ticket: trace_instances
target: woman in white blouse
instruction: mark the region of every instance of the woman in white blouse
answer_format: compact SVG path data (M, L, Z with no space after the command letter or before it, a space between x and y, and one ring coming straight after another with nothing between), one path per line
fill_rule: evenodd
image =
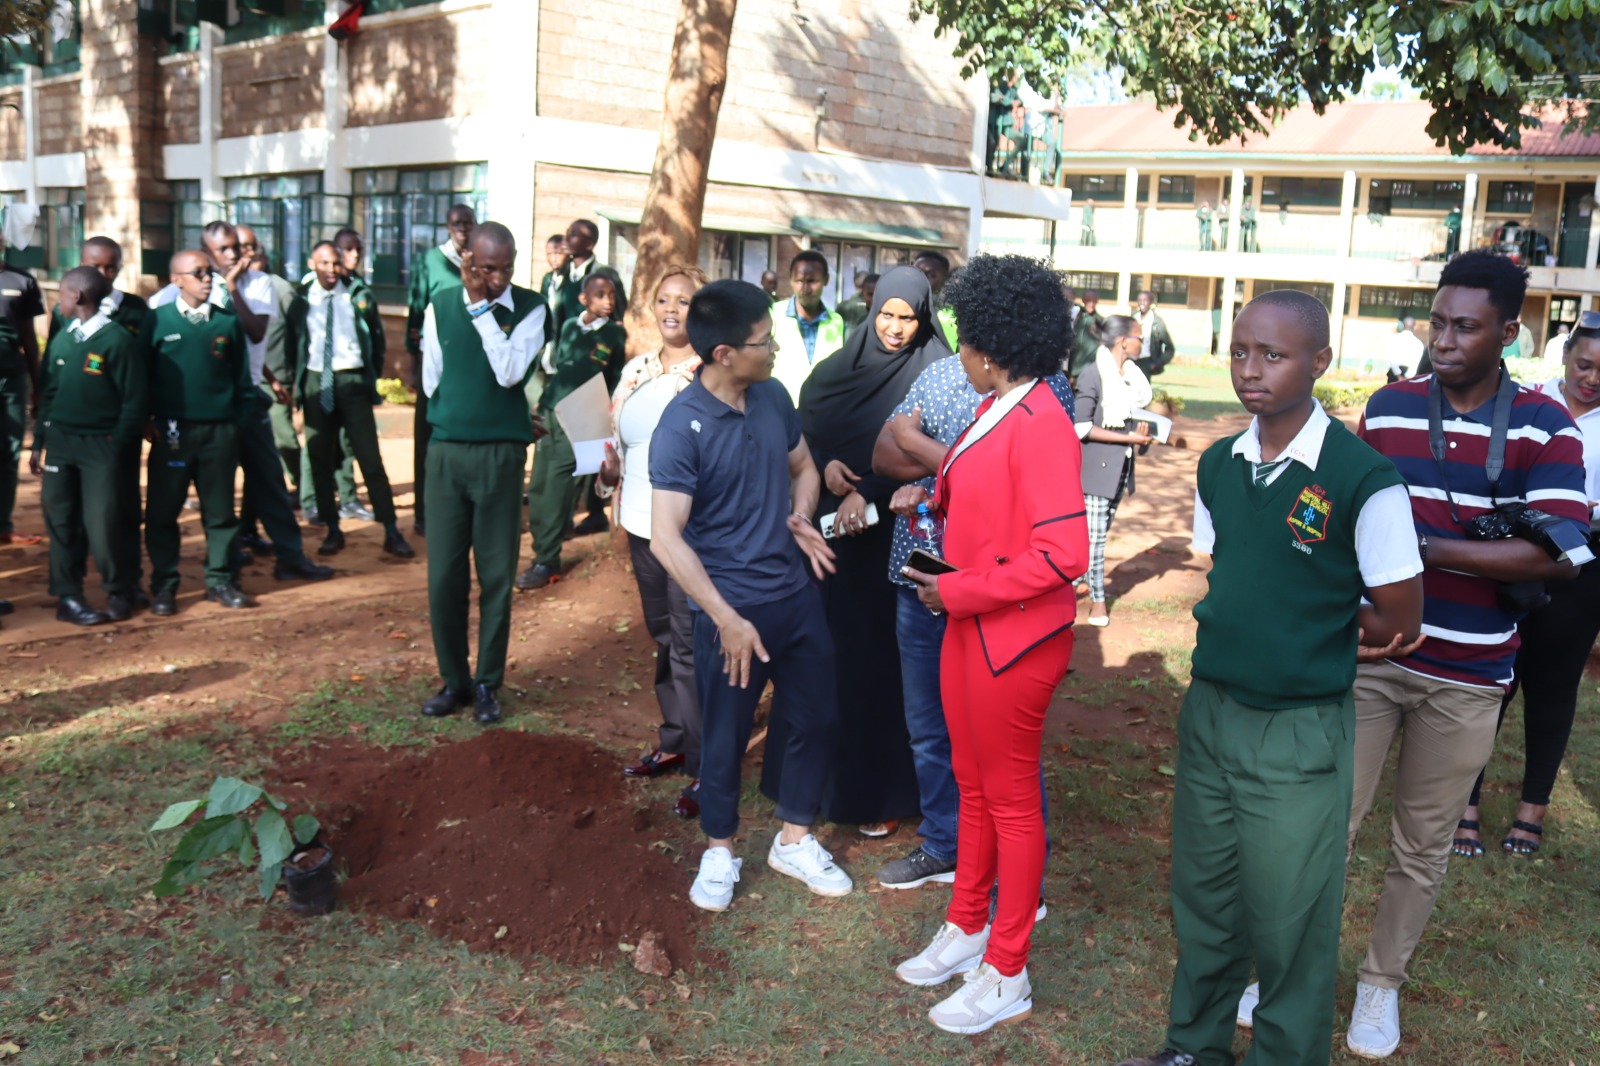
M609 496L620 481L619 522L626 532L647 629L658 646L654 683L662 719L657 746L622 772L631 777L649 777L679 769L694 779L681 793L673 809L680 817L693 818L700 812L696 795L700 757L700 713L694 678L690 612L686 596L650 551L652 487L649 478L649 442L667 404L692 382L701 361L691 348L686 329L689 301L708 278L695 267L670 266L656 287L652 308L662 339L662 348L636 357L625 365L612 399L612 418L617 447L607 446L606 460L599 477L600 495Z

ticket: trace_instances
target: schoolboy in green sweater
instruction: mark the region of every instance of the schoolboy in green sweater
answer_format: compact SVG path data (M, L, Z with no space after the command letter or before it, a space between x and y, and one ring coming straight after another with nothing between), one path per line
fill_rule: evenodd
M593 377L604 374L609 392L625 361L626 332L620 324L610 319L617 302L616 284L605 274L590 274L579 296L584 312L566 320L552 354L546 356L545 370L551 375L538 403L550 434L536 449L529 498L529 525L535 549L534 563L516 579L516 587L523 591L541 589L560 577L561 543L583 483L573 475L576 467L572 444L553 413L556 405Z
M1277 290L1252 301L1234 322L1230 360L1234 391L1255 418L1247 431L1216 443L1201 457L1197 480L1194 548L1214 557L1207 594L1194 610L1198 625L1191 684L1180 712L1178 765L1172 819L1171 898L1179 947L1166 1049L1122 1066L1232 1066L1236 1008L1254 962L1262 987L1247 1064L1313 1066L1329 1062L1347 830L1353 783L1354 704L1351 692L1357 660L1390 655L1421 631L1422 575L1407 490L1393 464L1323 412L1311 390L1331 361L1327 311L1313 297L1291 290Z
M426 536L426 510L425 493L427 449L432 435L427 416L428 397L420 388L421 333L426 311L434 296L445 289L461 285L461 261L470 232L477 224L475 211L467 204L455 204L447 214L448 239L440 246L429 249L413 273L408 300L407 350L413 356L411 385L416 394L414 421L414 530L419 535Z
M107 279L109 290L99 309L113 324L123 327L133 338L138 336L148 309L146 301L137 295L114 288L122 267L122 250L117 242L106 236L93 236L84 241L80 248L80 266L93 268ZM51 341L75 319L58 302L52 312L47 339Z
M150 312L140 333L139 348L148 372L153 438L147 469L146 542L151 564L152 615L175 615L179 573L179 519L191 481L196 489L206 544L206 598L231 609L252 606L252 601L233 585L232 554L239 524L234 508L234 485L238 462L237 424L254 399L244 328L233 311L209 303L214 277L208 257L197 251L181 251L172 258L169 271L179 291L175 300Z
M43 388L29 469L42 478L41 497L49 538L49 593L58 598L57 619L82 626L130 618L138 579L124 533L126 524L138 525L137 515L127 516L120 479L130 452L136 459L147 414L148 376L140 359L136 338L102 311L112 284L93 267L81 266L68 272L61 280L57 313L70 322L49 342L44 361ZM91 550L108 596L106 612L92 609L82 598L87 557Z

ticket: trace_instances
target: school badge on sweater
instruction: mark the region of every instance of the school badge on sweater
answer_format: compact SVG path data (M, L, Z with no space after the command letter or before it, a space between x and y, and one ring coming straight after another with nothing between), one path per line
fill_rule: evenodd
M1331 513L1331 503L1320 485L1312 485L1303 489L1296 499L1286 520L1300 545L1326 540L1328 519Z

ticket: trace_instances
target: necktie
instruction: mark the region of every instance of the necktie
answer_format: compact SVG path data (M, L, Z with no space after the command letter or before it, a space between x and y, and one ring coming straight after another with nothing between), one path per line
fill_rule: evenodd
M331 413L334 405L333 381L334 377L333 362L335 322L335 297L330 294L324 301L327 308L325 323L325 339L323 349L320 382L320 402L323 413Z
M1254 465L1253 478L1254 485L1258 487L1266 485L1276 471L1289 461L1288 457L1282 457L1275 461L1258 463Z
M510 329L509 320L512 312L501 304L497 303L491 306L490 312L501 329L509 335Z

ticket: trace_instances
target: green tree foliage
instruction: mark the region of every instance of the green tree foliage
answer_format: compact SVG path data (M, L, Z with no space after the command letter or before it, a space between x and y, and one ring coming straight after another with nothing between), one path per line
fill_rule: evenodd
M1434 107L1428 134L1458 153L1475 144L1519 147L1522 129L1534 124L1528 112L1546 100L1594 99L1600 92L1600 0L1410 0L1400 3L1341 0L1036 0L912 0L916 11L933 17L967 60L967 72L1021 69L1035 85L1056 83L1086 49L1122 73L1126 89L1175 112L1175 124L1214 144L1265 130L1282 113L1307 103L1319 112L1359 91L1364 77L1377 66L1391 68Z
M0 38L24 37L33 38L41 36L48 32L50 14L55 8L55 0L0 0Z

